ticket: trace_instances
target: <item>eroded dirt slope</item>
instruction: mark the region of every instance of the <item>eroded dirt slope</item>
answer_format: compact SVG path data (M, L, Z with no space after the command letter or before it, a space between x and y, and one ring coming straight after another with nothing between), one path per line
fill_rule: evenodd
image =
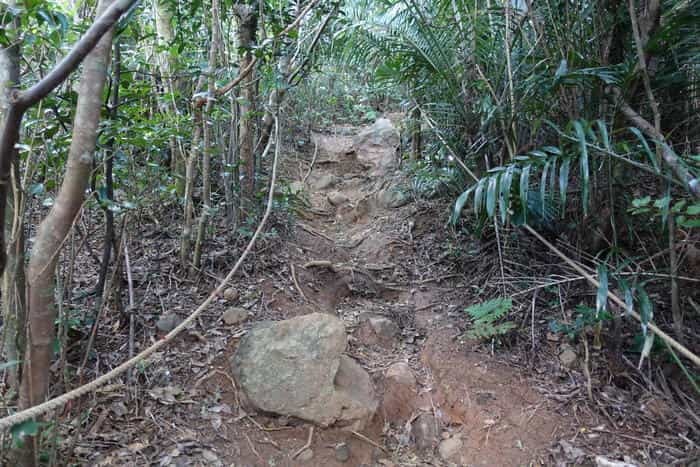
M310 169L308 160L297 180L289 180L291 187L305 203L298 213L294 234L279 251L272 252L277 269L247 277L229 303L249 310L248 320L227 325L214 316L214 324L192 333L178 349L191 352L194 364L184 365L175 381L166 376L149 395L162 406L151 419L130 419L131 426L157 426L156 434L143 435L134 429L128 447L108 449L94 461L99 464L154 462L164 465L307 466L475 465L502 466L552 464L549 448L575 427L533 388L527 374L461 339L465 322L461 309L472 302L469 274L459 273L445 253L444 214L429 203L414 199L397 165L396 139L387 120L380 129L349 129L331 134L315 134L319 154ZM350 335L349 355L367 369L384 400L371 426L361 433L315 428L300 421L266 414L248 413L229 367L239 339L255 321L285 319L316 311L331 313L343 319ZM398 362L406 362L417 381L414 391L397 395L385 382L386 369ZM384 317L397 326L386 332L366 326L367 316Z

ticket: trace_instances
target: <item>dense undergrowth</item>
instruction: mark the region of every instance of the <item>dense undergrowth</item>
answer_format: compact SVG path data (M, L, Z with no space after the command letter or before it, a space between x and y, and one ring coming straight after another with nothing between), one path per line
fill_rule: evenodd
M606 381L615 380L620 368L635 374L633 382L667 401L696 435L700 424L689 412L698 395L700 336L699 131L700 4L698 0L495 2L481 0L301 2L157 1L147 5L120 0L113 37L57 77L58 63L111 1L96 2L11 2L0 4L0 128L2 132L0 175L4 225L2 372L4 411L9 414L79 384L78 368L97 364L93 340L104 310L121 310L120 327L136 327L125 282L124 252L130 238L164 234L177 245L165 253L178 256L178 274L198 281L223 255L224 244L239 249L252 235L262 211L274 147L313 156L312 132L337 131L390 115L400 129L400 161L414 198L448 201L452 207L441 214L452 239L445 248L456 265L480 277L470 307L464 313L464 326L488 345L533 353L548 339L567 340L581 352L612 363L605 369L587 370L587 392L594 399ZM270 243L291 228L305 201L284 185L277 195ZM30 442L15 450L17 464L34 465L39 445ZM7 446L38 433L40 425L29 423L4 440ZM77 259L90 262L91 274L81 275ZM474 271L470 262L479 254L488 259ZM284 138L274 138L277 124Z

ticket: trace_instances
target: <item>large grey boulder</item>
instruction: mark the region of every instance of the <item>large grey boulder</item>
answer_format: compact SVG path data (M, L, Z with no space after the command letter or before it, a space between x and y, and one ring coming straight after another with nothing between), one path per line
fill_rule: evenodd
M280 322L263 322L256 325L244 336L232 361L233 372L249 403L257 409L282 415L295 417L325 426L333 425L348 426L352 429L362 429L373 416L377 408L378 402L369 375L352 359L344 354L348 342L343 322L337 318L326 314L313 313Z
M397 167L397 162L396 150L399 144L399 133L388 118L378 118L374 124L363 130L353 138L353 148L357 155L358 161L371 163L374 167L371 175L382 175Z

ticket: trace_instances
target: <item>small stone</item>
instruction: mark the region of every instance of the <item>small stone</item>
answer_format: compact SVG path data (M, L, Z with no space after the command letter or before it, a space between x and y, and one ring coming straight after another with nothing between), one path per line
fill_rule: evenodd
M173 330L178 324L182 321L180 317L173 313L168 313L161 316L156 323L156 327L159 332L166 334Z
M459 454L463 446L463 443L461 439L457 437L458 438L449 438L442 441L438 447L438 451L442 459L446 461L454 461Z
M632 463L625 461L618 461L607 458L603 456L595 456L596 467L637 467L637 463ZM700 466L700 461L696 461L688 465L691 467L696 467Z
M391 365L386 371L384 381L384 392L381 407L385 420L393 423L402 422L408 419L417 407L417 381L411 369L407 363L403 362L398 362Z
M573 349L569 347L565 347L559 355L559 359L562 366L566 368L573 368L577 360L577 354Z
M559 334L548 332L547 335L547 340L553 342L559 342L561 337L560 336Z
M411 434L416 447L420 450L432 450L437 443L438 434L437 425L437 420L432 414L424 413L419 416L413 423L411 430Z
M350 457L350 450L348 444L343 442L336 445L334 449L335 454L335 458L340 462L347 462Z
M328 202L333 206L336 207L346 203L349 201L349 198L344 194L340 192L334 191L329 193L327 197Z
M307 448L303 451L299 455L297 458L298 460L303 462L307 462L312 460L314 456L314 453L312 449Z
M315 184L316 188L323 190L324 189L330 188L333 186L337 183L337 179L334 175L328 174L327 174L318 179L318 180Z
M378 195L378 201L380 205L386 208L398 208L403 206L411 202L411 198L408 193L395 187L395 188L383 190Z
M223 322L227 325L231 326L240 324L244 322L248 317L248 312L245 308L237 307L232 307L223 313L222 318Z
M224 291L223 296L225 300L231 302L236 301L239 297L239 293L236 289L232 288L228 288Z
M359 318L360 325L357 331L357 336L360 341L366 345L379 345L386 348L393 347L396 335L399 333L399 328L393 321L383 316L370 313L362 313Z

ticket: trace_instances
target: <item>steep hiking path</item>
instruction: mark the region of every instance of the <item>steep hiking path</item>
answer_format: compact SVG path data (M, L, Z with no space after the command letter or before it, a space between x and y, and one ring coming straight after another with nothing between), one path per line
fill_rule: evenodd
M300 379L277 401L259 401L270 388L240 387L240 373L222 398L233 407L242 407L233 422L224 423L228 442L217 443L223 460L240 465L475 465L502 466L547 464L548 448L571 427L530 384L524 373L488 354L475 351L476 344L461 341L465 322L461 309L475 301L470 298L470 275L458 271L447 258L443 211L437 212L435 206L413 199L397 164L398 135L390 120L382 118L370 127L337 129L333 134L315 134L316 158L299 170L291 164L289 172L300 172L296 180L291 179L287 190L306 202L298 210L296 233L281 254L288 258L288 271L260 284L272 299L270 317L287 320L317 312L341 318L348 333L346 354L368 372L374 390L358 398L377 411L373 417L343 428L320 428L286 417L245 414L252 398L258 407L281 407L273 412L296 414L289 404L317 382ZM350 393L362 393L362 374L344 382ZM275 338L284 339L291 331L286 328L262 346L276 346ZM246 350L248 359L260 359L265 349ZM328 365L321 355L312 359L310 365ZM274 360L261 365L285 372ZM237 340L230 344L230 353L241 352Z
M486 466L553 465L563 453L567 461L582 460L583 451L562 440L583 439L581 426L598 426L574 407L545 399L520 359L462 338L469 325L462 309L481 300L484 280L497 270L494 241L459 247L444 224L449 202L411 196L410 183L397 165L398 133L389 119L361 128L335 128L332 133L313 134L316 151L303 161L288 155L283 168L288 178L278 192L296 212L290 232L264 240L238 280L186 334L135 374L145 392L141 398L135 386L126 401L122 385L102 388L85 434L76 439L73 452L90 465L337 466ZM189 310L188 300L207 292L204 284L173 290L167 317ZM163 283L149 299L156 309L169 288ZM215 267L229 253L216 250L209 259ZM289 227L282 209L272 226Z

